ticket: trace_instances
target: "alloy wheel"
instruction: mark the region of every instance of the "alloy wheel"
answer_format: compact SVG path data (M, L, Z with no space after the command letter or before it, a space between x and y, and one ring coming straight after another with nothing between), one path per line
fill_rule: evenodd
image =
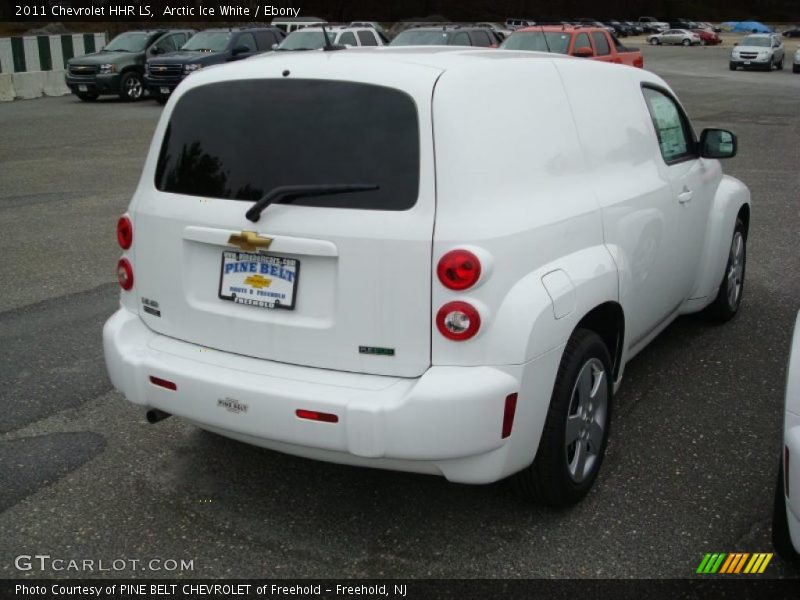
M606 380L607 374L603 364L598 358L591 358L581 368L572 392L568 416L566 421L565 442L565 458L570 476L575 483L580 483L590 475L596 466L599 454L602 450L607 427L608 403L608 385Z

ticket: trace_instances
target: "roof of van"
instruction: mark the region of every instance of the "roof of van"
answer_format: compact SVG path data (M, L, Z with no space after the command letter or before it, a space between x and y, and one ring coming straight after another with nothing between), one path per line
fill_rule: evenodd
M264 77L265 67L274 65L287 73L293 68L313 69L317 73L328 65L346 66L348 71L357 73L362 66L405 65L444 71L456 69L484 69L489 61L508 61L522 67L531 60L574 64L578 68L601 73L606 69L629 69L642 80L665 85L659 77L645 70L598 61L589 61L555 53L446 46L404 46L398 47L385 46L381 47L363 47L331 52L320 50L302 52L292 51L264 53L244 60L212 68L203 69L191 75L185 83L195 82L199 84L251 77ZM352 68L347 64L352 60Z

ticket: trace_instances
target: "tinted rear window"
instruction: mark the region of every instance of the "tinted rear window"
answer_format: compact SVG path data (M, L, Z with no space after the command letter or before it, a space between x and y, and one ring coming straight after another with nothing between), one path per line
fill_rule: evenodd
M410 96L398 90L379 86L337 81L269 79L234 81L207 85L190 90L178 102L171 116L159 156L155 179L157 190L188 195L254 201L276 187L288 185L365 183L381 186L375 191L296 199L293 204L300 205L385 210L406 210L416 203L419 184L419 130L416 106Z

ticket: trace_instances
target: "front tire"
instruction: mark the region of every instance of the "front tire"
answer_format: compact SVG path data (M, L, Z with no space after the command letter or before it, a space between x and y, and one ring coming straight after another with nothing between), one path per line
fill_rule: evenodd
M577 329L567 343L559 367L546 420L535 459L530 466L513 476L512 482L516 489L525 499L538 501L554 508L564 508L575 504L583 498L591 488L601 467L607 443L611 415L612 385L611 359L606 345L595 332L585 329Z
M688 39L684 39L681 43L682 43L682 45L686 47L690 46L692 42Z
M132 70L123 74L120 83L120 90L119 94L121 99L125 101L138 101L144 96L144 84L141 76Z
M730 61L729 66L730 71L736 71L737 69L737 67L736 63Z
M793 73L800 73L800 65L794 64L792 69L793 71Z
M741 304L744 288L744 282L746 262L746 230L742 218L737 218L723 278L714 301L708 306L705 312L708 317L719 322L726 322L732 319L738 312Z

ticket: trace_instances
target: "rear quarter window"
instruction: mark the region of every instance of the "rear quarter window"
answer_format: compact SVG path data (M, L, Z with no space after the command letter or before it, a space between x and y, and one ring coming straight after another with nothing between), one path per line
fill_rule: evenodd
M419 185L419 125L416 105L409 95L397 89L360 83L320 80L261 79L220 82L191 89L179 99L172 113L161 147L155 175L155 186L160 191L202 197L255 201L276 187L288 185L365 183L379 185L375 191L296 199L293 204L298 205L380 210L407 210L416 203Z

